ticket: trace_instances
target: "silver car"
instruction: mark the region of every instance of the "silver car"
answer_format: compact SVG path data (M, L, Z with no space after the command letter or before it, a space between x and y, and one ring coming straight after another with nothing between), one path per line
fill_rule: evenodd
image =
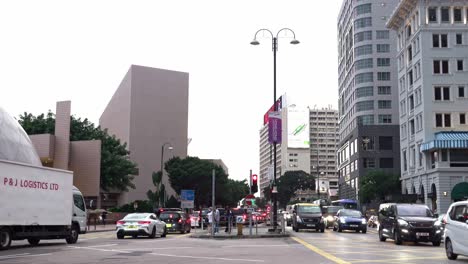
M147 236L151 238L155 238L157 234L162 237L166 237L167 231L166 227L166 223L158 219L158 218L155 214L147 213L134 213L126 215L122 220L117 221L116 228L117 239L122 239L126 236L131 236L135 238L139 236Z

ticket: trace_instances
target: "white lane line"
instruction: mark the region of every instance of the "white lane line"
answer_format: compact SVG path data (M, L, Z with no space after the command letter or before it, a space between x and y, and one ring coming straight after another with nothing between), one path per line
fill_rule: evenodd
M226 246L222 246L222 248L237 248L250 247L248 248L253 247L290 247L290 245L286 245L282 244L284 245L236 245Z
M236 259L226 258L212 257L194 256L175 255L169 254L150 253L149 254L158 256L162 256L180 258L201 259L217 260L230 261L234 261L253 262L266 262L263 260L245 259Z
M43 254L36 254L32 255L29 253L27 253L25 254L12 255L6 256L2 256L1 255L0 260L7 259L13 259L27 257L45 256L53 255L51 253Z
M155 248L138 248L132 249L122 248L125 250L135 251L152 250L161 250L178 249L190 249L195 247L163 247L157 248L157 247Z
M97 251L106 252L114 252L128 254L132 253L133 252L127 251L126 251L110 249L105 249L97 248L85 247L69 246L69 248L80 249L84 249Z
M119 244L103 244L105 245L101 245L89 246L91 248L105 247L116 246Z
M31 253L23 253L19 254L7 255L0 256L0 259L5 258L15 257L28 255Z

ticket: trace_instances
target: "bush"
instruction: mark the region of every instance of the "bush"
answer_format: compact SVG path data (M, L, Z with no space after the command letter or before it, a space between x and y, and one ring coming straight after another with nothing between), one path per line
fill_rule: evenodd
M127 204L126 204L120 207L117 207L109 209L109 211L114 212L119 212L136 213L134 212L143 213L153 213L154 209L152 204L148 201L144 200L137 200L131 203ZM138 203L136 204L138 205L136 211L134 208L134 203Z

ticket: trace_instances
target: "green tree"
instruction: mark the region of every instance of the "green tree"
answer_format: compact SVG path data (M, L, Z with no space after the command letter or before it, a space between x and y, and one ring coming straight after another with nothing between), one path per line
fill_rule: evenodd
M295 195L296 191L301 190L315 190L315 178L309 174L301 170L299 171L289 171L285 172L283 176L280 177L277 181L278 200L280 208L285 208L290 201Z
M249 187L247 183L247 180L240 181L231 179L228 179L225 188L226 192L221 196L223 205L226 205L232 207L236 207L239 201L243 198L248 194L249 194Z
M364 176L359 178L359 187L360 185L359 196L361 203L368 203L374 200L384 200L385 196L388 195L398 193L400 192L400 176L397 174L393 174L387 173L381 170L374 170L370 171Z
M267 200L264 198L256 197L255 200L255 204L256 204L258 208L263 209L265 209L267 205Z
M126 148L126 143L122 144L115 136L108 135L107 130L103 130L99 127L95 127L94 124L87 119L77 118L71 115L70 134L70 141L91 140L101 140L101 172L100 187L106 191L112 190L125 191L135 187L132 181L138 173L137 165L129 159L129 152ZM20 115L19 122L29 135L36 134L46 134L44 133L54 134L55 130L55 116L50 110L46 115L42 114L35 116L26 112Z
M169 181L173 189L179 194L182 189L191 189L195 191L195 200L194 202L196 207L211 205L212 185L212 170L215 169L216 181L216 204L223 204L225 201L226 186L228 181L228 177L224 170L219 166L209 161L200 159L196 157L188 157L184 158L174 157L167 161L164 165L166 171L169 178Z

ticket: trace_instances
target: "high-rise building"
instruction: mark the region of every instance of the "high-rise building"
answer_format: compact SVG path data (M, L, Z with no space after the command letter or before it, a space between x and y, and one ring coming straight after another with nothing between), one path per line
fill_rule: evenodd
M419 201L425 203L438 213L445 213L451 202L468 198L468 126L467 122L468 106L468 55L467 51L468 35L468 0L451 1L447 0L401 0L387 23L388 28L394 30L397 49L399 90L400 122L400 130L402 191L407 194L416 194Z
M338 142L339 142L338 111L330 108L310 109L310 163L311 167L310 169L311 175L315 177L319 183L315 186L320 187L320 196L324 198L329 197L336 197L338 193L338 181L336 157Z
M359 185L359 177L364 175L370 170L376 169L395 174L400 174L400 159L398 155L399 143L399 127L397 78L395 33L386 28L386 23L399 1L379 0L344 0L338 16L338 54L339 92L339 144L338 148L339 196L343 198L351 198L358 199Z
M139 171L133 182L137 187L120 196L119 205L139 200L146 200L148 190L155 188L152 181L152 173L161 170L161 158L165 163L170 157L177 156L183 158L187 156L188 110L188 95L189 73L132 65L101 116L100 121L101 127L108 129L109 134L114 135L127 144L131 160L137 163ZM168 197L175 194L169 183L167 175L164 172L162 182L165 186Z

